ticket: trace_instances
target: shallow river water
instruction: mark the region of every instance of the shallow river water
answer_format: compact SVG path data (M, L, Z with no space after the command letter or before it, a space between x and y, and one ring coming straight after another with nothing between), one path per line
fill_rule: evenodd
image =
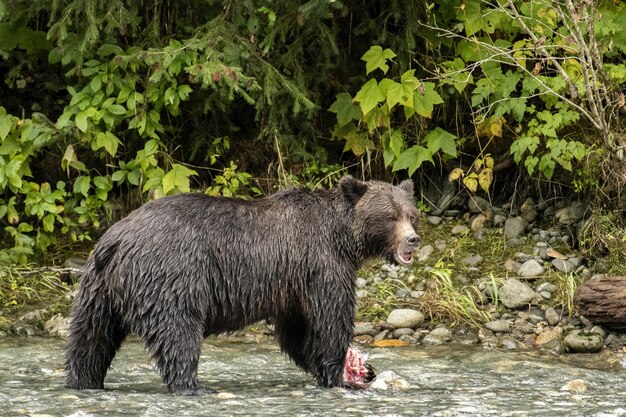
M582 355L565 360L532 353L489 351L479 347L454 346L371 349L369 361L380 371L392 370L411 385L409 389L368 390L322 389L315 386L311 378L297 369L279 351L276 345L261 343L235 343L219 339L208 339L204 345L199 374L204 385L218 390L218 394L199 397L182 397L167 395L141 344L134 339L126 342L116 357L105 381L104 391L76 391L63 388L63 340L51 338L0 338L0 416L218 416L241 415L268 416L555 416L626 416L626 359L612 356L613 360ZM584 380L585 392L574 392L561 389L569 382L577 379Z

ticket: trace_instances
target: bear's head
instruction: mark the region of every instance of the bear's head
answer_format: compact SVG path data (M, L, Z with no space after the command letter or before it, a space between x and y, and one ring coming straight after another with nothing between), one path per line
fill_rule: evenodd
M390 262L402 265L412 264L414 251L418 248L421 240L415 230L418 230L420 214L415 205L413 184L412 180L405 180L396 186L384 182L374 181L362 182L349 176L340 179L339 185L348 202L354 206L354 218L353 229L358 250L361 259L381 257Z

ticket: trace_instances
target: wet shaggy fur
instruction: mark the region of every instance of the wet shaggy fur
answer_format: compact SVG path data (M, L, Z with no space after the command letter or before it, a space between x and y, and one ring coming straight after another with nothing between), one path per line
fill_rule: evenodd
M113 358L128 333L135 333L144 342L169 392L186 395L211 392L198 384L197 371L202 341L207 335L236 330L263 319L270 319L275 323L276 335L281 348L299 367L313 375L320 387L341 386L344 361L352 337L355 306L355 272L365 259L380 256L396 263L398 251L416 250L419 239L414 231L411 237L398 235L397 223L408 219L416 225L417 213L413 200L413 183L407 180L398 186L380 182L363 182L345 176L333 190L288 189L268 197L252 201L187 194L168 197L147 203L111 227L100 239L86 265L72 312L73 317L65 357L67 376L66 387L78 389L102 389L105 376Z

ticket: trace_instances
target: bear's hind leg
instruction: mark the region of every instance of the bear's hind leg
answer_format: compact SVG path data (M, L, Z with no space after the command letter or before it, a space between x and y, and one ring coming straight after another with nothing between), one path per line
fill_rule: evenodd
M203 338L203 325L200 321L191 318L188 313L177 311L163 317L156 317L154 322L161 325L150 329L145 329L146 333L140 331L140 336L146 345L151 356L160 372L168 392L173 394L190 396L214 393L215 391L201 386L198 381L197 374L199 360Z
M65 367L67 372L66 387L76 389L103 389L105 376L116 353L128 333L118 316L106 301L92 296L94 294L78 295L84 298L90 297L89 301L83 302L79 300L74 309L65 355Z

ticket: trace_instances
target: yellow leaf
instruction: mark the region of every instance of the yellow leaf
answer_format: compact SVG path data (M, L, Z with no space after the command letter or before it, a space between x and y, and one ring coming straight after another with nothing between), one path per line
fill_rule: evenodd
M482 189L486 192L488 192L490 186L493 180L493 173L492 169L488 168L484 168L478 175L478 182Z
M464 171L460 168L455 168L450 172L448 180L452 182L453 181L455 181L464 176Z
M467 176L462 180L465 186L472 192L476 192L477 188L478 182L476 178L476 173L472 175Z
M488 156L484 158L484 165L488 168L493 168L494 164L494 160L492 157Z

